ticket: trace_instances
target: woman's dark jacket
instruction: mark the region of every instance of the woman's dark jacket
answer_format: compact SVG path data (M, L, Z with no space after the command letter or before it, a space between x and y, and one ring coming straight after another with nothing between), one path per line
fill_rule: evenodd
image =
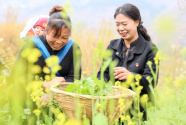
M156 45L151 42L145 40L141 34L140 33L138 39L131 43L129 51L127 57L126 55L126 51L127 49L124 43L124 39L120 38L121 39L115 39L111 41L107 48L108 49L113 51L112 58L112 60L118 60L117 68L118 67L124 67L129 71L134 74L140 74L142 77L140 81L140 85L144 87L143 88L141 94L147 94L149 91L149 83L146 78L148 76L152 77L152 74L148 65L147 64L148 60L152 62L152 68L155 72L156 68L154 61L155 54L156 54L158 50L156 46ZM113 77L114 74L110 72L108 66L104 73L104 79L107 83L109 81L111 77ZM100 78L100 70L98 73L98 77ZM111 81L114 82L116 81ZM123 81L125 81L124 79Z

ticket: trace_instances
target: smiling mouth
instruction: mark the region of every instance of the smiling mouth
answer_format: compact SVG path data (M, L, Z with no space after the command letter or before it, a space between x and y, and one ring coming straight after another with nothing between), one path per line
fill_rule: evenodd
M54 45L55 48L58 48L62 45Z
M124 37L128 34L126 33L120 33L121 36Z

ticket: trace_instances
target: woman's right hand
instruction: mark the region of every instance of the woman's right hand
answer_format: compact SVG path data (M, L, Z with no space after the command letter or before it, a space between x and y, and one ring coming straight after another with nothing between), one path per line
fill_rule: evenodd
M43 88L49 88L53 85L57 83L65 82L67 81L63 78L65 77L57 77L53 78L51 81L47 82L44 82L43 84Z

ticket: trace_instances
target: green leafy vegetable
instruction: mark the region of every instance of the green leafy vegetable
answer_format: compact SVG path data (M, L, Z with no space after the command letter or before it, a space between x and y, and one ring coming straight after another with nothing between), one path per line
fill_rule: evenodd
M90 77L89 77L83 80L74 80L76 81L72 84L69 84L65 89L65 91L79 94L87 95L102 96L100 95L105 96L112 92L112 88L111 85L113 84L109 83L106 83L102 80L97 79L97 77L92 77L94 76Z

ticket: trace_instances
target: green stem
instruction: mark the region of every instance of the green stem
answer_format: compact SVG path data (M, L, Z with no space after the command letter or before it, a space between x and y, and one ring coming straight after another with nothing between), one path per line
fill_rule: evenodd
M140 108L139 99L139 95L137 95L138 97L137 101L138 105L138 117L139 125L141 125L140 112Z

